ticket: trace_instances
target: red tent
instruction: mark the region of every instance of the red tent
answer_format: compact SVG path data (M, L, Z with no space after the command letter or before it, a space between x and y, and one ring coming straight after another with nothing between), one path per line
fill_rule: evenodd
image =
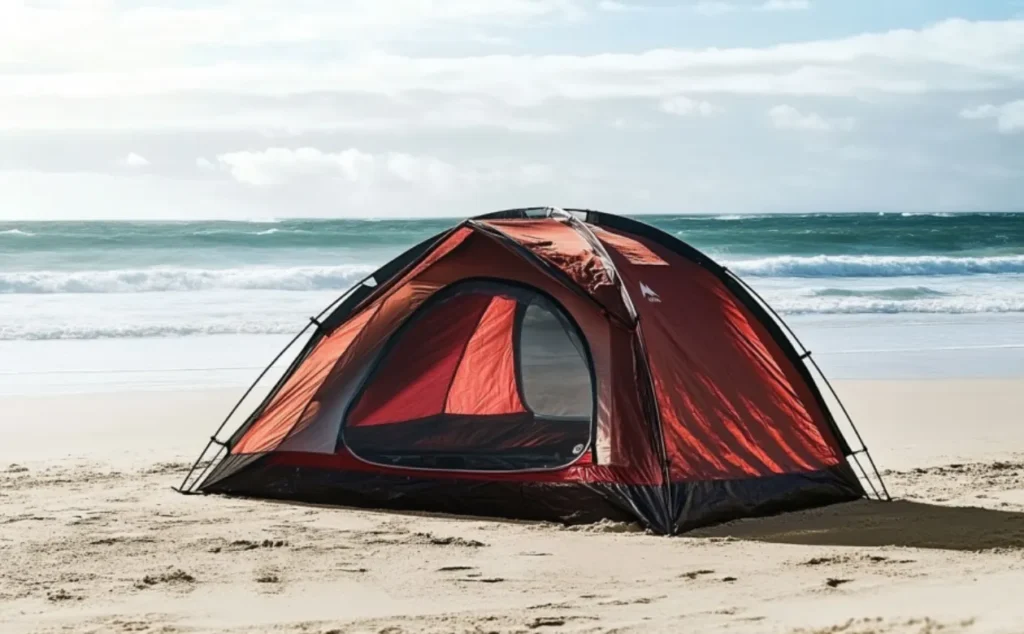
M671 534L713 522L851 500L866 495L848 457L858 458L846 441L804 361L776 318L740 280L697 250L646 224L604 213L542 209L500 212L469 220L401 255L348 294L324 319L313 319L314 333L271 393L227 441L212 469L185 480L183 490L350 505L571 522L635 518L656 532Z

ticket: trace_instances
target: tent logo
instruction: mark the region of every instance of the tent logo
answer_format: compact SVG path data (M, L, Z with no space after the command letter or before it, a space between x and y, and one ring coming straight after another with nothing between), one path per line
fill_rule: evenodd
M658 294L645 284L641 281L640 288L644 298L653 303L660 303L661 300Z

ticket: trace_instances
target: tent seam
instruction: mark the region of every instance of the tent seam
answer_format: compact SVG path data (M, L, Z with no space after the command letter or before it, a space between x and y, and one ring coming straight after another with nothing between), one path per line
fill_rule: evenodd
M665 514L669 523L667 533L671 535L674 531L675 519L672 515L671 494L671 475L663 424L653 374L650 365L645 339L638 314L629 290L623 282L622 277L614 261L597 236L581 221L569 214L569 224L593 249L600 248L603 256L613 273L620 291L634 320L632 328L640 345L641 361L650 392L650 403L654 416L656 446L660 454L663 481L661 489Z

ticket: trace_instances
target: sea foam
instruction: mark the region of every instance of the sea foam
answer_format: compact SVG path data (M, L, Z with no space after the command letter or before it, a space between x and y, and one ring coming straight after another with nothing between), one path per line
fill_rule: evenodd
M871 256L819 255L815 256L776 256L764 258L742 260L731 263L730 268L739 275L770 277L880 277L935 276L1024 273L1024 255L981 257L921 256Z
M299 291L322 290L344 290L371 273L376 267L364 265L344 265L340 266L308 267L199 269L173 267L98 271L33 271L0 273L0 294L126 293L213 290L227 289L244 290L282 290Z

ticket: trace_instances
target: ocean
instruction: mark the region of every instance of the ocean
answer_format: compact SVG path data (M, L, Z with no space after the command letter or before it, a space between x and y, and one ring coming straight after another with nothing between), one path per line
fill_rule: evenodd
M452 225L455 220L294 220L243 222L0 222L0 392L240 384L251 378L305 322L355 282L413 244ZM1024 362L1024 214L978 213L950 214L669 215L640 217L720 260L749 282L788 321L832 376L859 378L1017 375Z

